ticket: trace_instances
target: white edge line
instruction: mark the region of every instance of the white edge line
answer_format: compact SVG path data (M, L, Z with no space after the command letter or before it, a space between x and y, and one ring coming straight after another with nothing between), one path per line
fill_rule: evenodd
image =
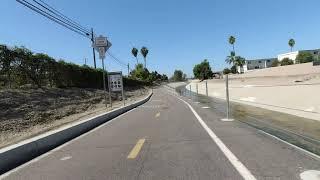
M1 175L0 174L0 179L2 179L9 176L9 175L18 171L23 168L36 162L40 160L59 150L66 146L71 144L83 137L98 130L103 127L106 126L115 120L132 111L138 108L134 108L130 110L108 121L107 122L100 125L81 135L59 146L37 157L15 168Z
M281 139L282 138L277 137L262 130L257 130L260 132L273 138L290 146L299 150L307 155L308 155L319 160L320 160L320 156L309 151L297 146L286 141ZM189 104L182 99L181 99L178 97L176 97L185 103L189 106Z
M304 153L317 159L320 160L320 156L318 156L318 155L304 149L288 142L284 140L283 140L280 138L266 132L262 130L257 130L260 132L273 138L288 145L293 147L303 152Z
M137 108L134 108L104 123L73 139L49 151L25 163L1 175L0 174L0 179L2 179L19 170L31 164L36 162L45 157L56 151L57 151L70 144L87 135L107 125L118 118L119 118L128 113L136 109ZM87 119L76 122L48 132L34 137L12 145L4 148L0 149L0 153L2 153L10 150L20 146L37 140L55 133L71 127L93 119L104 115L117 110L124 107L121 107L105 113L103 113L98 115ZM149 95L144 99L143 100L147 99L153 93L149 93ZM133 103L126 105L128 106L132 104L134 104Z
M189 103L180 98L176 96L175 97L177 98L181 101L185 103L190 109L193 113L199 122L202 126L207 132L212 139L217 145L231 163L239 173L245 180L256 180L256 179L251 173L240 161L228 148L220 139L207 125L193 108Z

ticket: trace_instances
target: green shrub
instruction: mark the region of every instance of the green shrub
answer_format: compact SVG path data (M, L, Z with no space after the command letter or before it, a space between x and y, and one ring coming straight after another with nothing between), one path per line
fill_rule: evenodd
M226 68L223 70L223 74L230 74L231 72L232 71L228 68Z
M200 64L196 64L193 69L194 77L202 80L205 79L212 78L213 73L209 63L206 58L205 60L203 60Z
M306 63L311 62L315 60L314 57L311 53L307 52L299 52L299 53L296 58L296 63Z
M288 58L285 58L281 60L280 63L281 66L291 65L294 64L293 60L292 60Z
M233 74L237 74L237 67L234 65L233 65L230 70L231 70L232 75Z
M274 60L276 61L273 61L271 65L272 67L276 67L279 66L280 62L278 60Z
M46 86L57 87L61 88L66 87L93 88L102 88L103 86L102 76L103 70L101 69L94 69L88 66L82 66L72 63L68 63L62 60L57 61L45 54L35 54L29 50L23 47L19 47L9 48L4 45L0 45L0 86L11 87L19 87L27 84L31 84L38 87ZM128 85L147 85L150 83L131 79L129 81L124 77L124 83ZM149 74L148 70L142 70L145 72L141 75L144 80L148 78ZM107 79L105 79L105 80L107 84Z

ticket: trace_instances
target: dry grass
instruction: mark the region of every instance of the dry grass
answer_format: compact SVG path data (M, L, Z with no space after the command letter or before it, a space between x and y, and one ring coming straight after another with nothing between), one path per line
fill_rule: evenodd
M92 89L68 88L70 89L48 88L41 89L16 89L0 90L0 147L8 145L24 139L47 131L71 122L90 117L111 110L105 108L104 100L104 94L102 90ZM142 98L147 94L148 90L144 88L136 89L127 90L126 93L127 102L131 102ZM123 104L113 96L113 108L118 107Z

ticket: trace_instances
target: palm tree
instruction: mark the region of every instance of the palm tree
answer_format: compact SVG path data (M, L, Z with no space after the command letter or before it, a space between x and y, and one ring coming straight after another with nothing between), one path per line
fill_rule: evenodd
M234 61L234 65L241 67L240 68L240 73L244 72L243 71L243 65L245 65L246 61L244 60L246 59L240 56L235 56Z
M292 50L295 44L295 40L294 39L290 39L288 43L288 44L291 48L291 53L292 51Z
M234 51L231 51L229 57L228 55L225 61L226 63L231 64L235 64L235 56L236 58L235 53Z
M146 58L149 50L145 47L143 46L140 51L141 55L142 54L144 58L144 67L147 68L146 65Z
M138 58L137 57L138 53L138 49L134 47L133 46L131 53L132 52L133 55L136 59L138 65Z
M236 38L234 36L230 36L228 40L230 42L228 43L232 45L233 51L235 51L234 46L234 42L235 44Z

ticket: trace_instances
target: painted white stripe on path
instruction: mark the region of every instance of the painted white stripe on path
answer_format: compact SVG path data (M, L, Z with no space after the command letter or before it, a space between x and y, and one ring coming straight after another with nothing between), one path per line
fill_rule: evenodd
M185 103L190 109L193 113L199 122L209 135L212 139L217 145L231 163L239 173L245 180L256 180L256 179L252 174L240 161L229 149L220 139L207 125L193 108L189 103L180 98L176 96L174 97L176 97L181 101Z

